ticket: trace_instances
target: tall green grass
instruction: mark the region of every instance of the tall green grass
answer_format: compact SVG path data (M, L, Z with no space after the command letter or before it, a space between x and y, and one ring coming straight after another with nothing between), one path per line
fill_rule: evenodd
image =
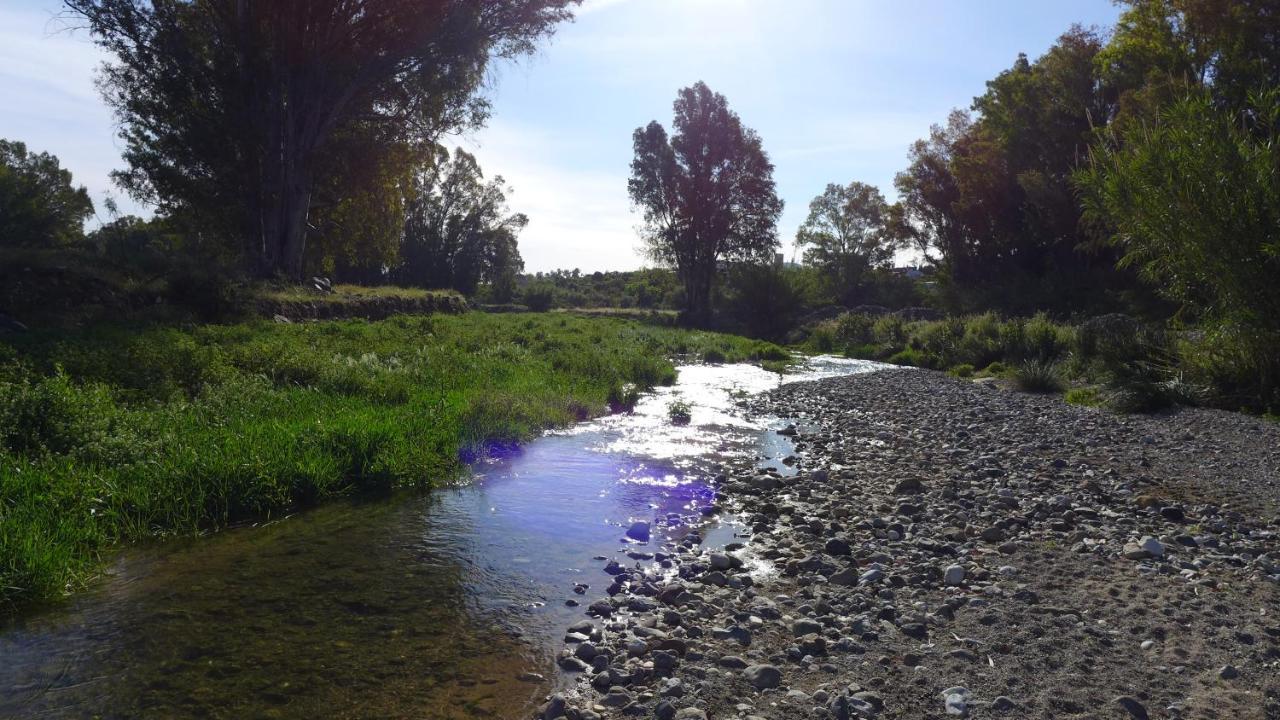
M103 326L71 334L32 332L0 339L0 605L14 606L58 598L85 584L106 551L119 542L198 532L246 520L268 518L339 495L402 486L427 487L455 478L465 460L485 453L487 448L526 440L543 429L606 412L609 403L643 388L674 381L673 358L714 356L729 361L778 358L777 347L730 336L563 315L470 315L396 318L380 322L349 321L302 324L249 323L221 326L161 327Z
M1240 340L1237 334L1217 326L1196 330L1143 322L1118 314L1098 316L1076 325L1058 323L1041 314L1028 318L1003 318L991 313L931 321L908 321L894 315L875 318L849 313L813 327L805 344L811 351L842 352L849 356L948 371L963 378L974 374L975 368L988 368L978 375L1007 375L1025 390L1054 393L1074 384L1096 387L1096 402L1123 412L1148 412L1179 404L1207 404L1262 413L1280 406L1280 397L1269 395L1257 379L1266 374L1256 354L1247 349L1260 342L1255 338Z

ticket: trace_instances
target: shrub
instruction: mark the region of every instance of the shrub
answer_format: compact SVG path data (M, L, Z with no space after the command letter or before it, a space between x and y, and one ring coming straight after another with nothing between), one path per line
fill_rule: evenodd
M1070 404L1089 407L1095 407L1103 404L1102 394L1097 387L1080 387L1067 390L1064 396L1065 401Z
M875 342L879 344L895 348L902 348L906 345L907 337L905 322L901 317L894 315L884 315L877 319L872 327L872 335Z
M1109 241L1123 252L1121 265L1132 267L1162 295L1198 316L1210 330L1223 329L1234 338L1232 352L1241 362L1231 364L1256 370L1249 393L1263 404L1273 404L1280 391L1280 292L1280 184L1275 180L1280 161L1280 89L1260 88L1239 106L1227 107L1200 85L1170 102L1152 122L1112 126L1101 137L1088 164L1075 174L1088 220L1100 220L1114 232Z
M757 342L751 347L750 354L751 359L768 362L787 362L791 360L791 353L775 344L767 342Z
M1115 367L1107 377L1104 396L1107 405L1118 411L1128 413L1147 413L1167 408L1178 404L1193 405L1199 402L1203 392L1185 380L1182 373L1158 361L1135 361Z
M968 378L974 376L975 369L972 364L964 363L959 365L955 366L948 370L948 374L961 378Z
M203 321L218 322L238 319L246 316L252 311L252 302L246 287L229 274L218 270L216 265L208 267L187 266L176 269L167 279L166 297L171 303L188 309Z
M991 363L977 374L979 377L1003 377L1008 376L1011 372L1011 368L1005 363L1000 361L996 361Z
M934 361L930 365L946 366L958 362L960 345L965 333L965 322L957 316L934 322L923 322L913 323L910 327L909 346L922 351L922 356Z
M1023 391L1037 393L1046 393L1061 392L1065 384L1057 365L1051 362L1031 360L1022 363L1015 368L1013 377L1018 387Z
M863 314L845 313L834 320L834 333L837 341L841 347L871 343L874 338L873 328L876 322L870 317Z
M724 352L717 348L712 348L705 351L702 358L703 364L716 364L723 363L727 360Z
M85 450L102 442L106 436L116 409L108 388L97 384L75 385L59 367L54 375L36 379L22 378L15 382L0 383L0 447L14 453L35 456L50 454L66 454L78 450Z
M1020 357L1041 363L1051 363L1066 354L1072 345L1073 335L1071 328L1053 323L1042 311L1029 319L1023 327L1023 346Z
M667 414L671 423L677 425L687 425L692 419L691 408L687 403L680 399L676 399L669 403L667 409Z
M1084 360L1100 360L1104 362L1123 362L1137 359L1141 354L1142 326L1135 320L1129 316L1113 313L1092 318L1080 324L1076 334L1075 351Z
M883 354L880 347L874 344L863 344L849 347L845 349L845 355L851 358L873 360L880 359Z
M891 355L886 361L891 364L920 367L928 367L932 365L928 360L926 354L914 348L908 348Z
M807 342L810 349L820 353L828 353L833 351L836 346L836 336L834 327L829 324L824 324L816 327L810 335Z
M959 341L955 360L961 363L976 366L983 366L1002 357L1002 348L1001 330L1004 324L992 313L985 313L965 319L963 334Z
M555 301L555 289L553 285L544 282L530 284L524 291L522 295L523 303L531 310L537 312L543 312L552 308Z
M785 374L790 367L790 363L787 361L780 361L766 360L761 362L761 366L764 370L780 374Z

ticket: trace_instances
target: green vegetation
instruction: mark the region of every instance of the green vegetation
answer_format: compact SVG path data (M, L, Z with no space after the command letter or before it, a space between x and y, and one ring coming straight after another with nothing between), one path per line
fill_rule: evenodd
M674 381L674 357L700 357L714 351L728 361L779 356L780 349L743 338L564 315L470 315L396 318L380 322L350 321L290 325L256 321L224 326L104 325L73 332L36 331L0 336L0 603L23 604L58 597L86 582L101 555L116 542L201 531L244 520L267 518L341 494L403 486L427 487L453 478L463 462L492 446L518 443L542 429L605 412L608 405L633 406L640 389Z
M775 227L784 205L776 193L772 166L757 132L744 126L723 95L713 92L703 81L677 91L671 135L655 120L633 131L634 154L628 188L633 204L643 212L642 236L653 259L675 269L683 290L683 309L689 321L703 327L711 321L713 288L719 262L771 263L778 242Z
M1018 387L1025 392L1040 393L1052 393L1061 392L1064 388L1064 381L1059 367L1053 362L1034 360L1029 360L1020 364L1014 369L1013 378Z
M1100 391L1095 387L1078 387L1067 390L1064 396L1065 401L1070 404L1088 407L1097 407L1103 403Z
M1042 313L1030 318L1003 319L991 313L931 321L911 321L889 314L878 318L848 313L812 327L803 345L809 351L842 353L848 356L946 371L958 377L993 377L1010 379L1020 388L1035 392L1059 392L1073 382L1094 386L1073 396L1081 404L1100 404L1125 412L1147 412L1179 404L1204 404L1235 410L1265 411L1259 396L1241 392L1242 382L1238 375L1224 371L1225 364L1213 360L1225 345L1210 332L1169 330L1163 324L1143 323L1123 315L1103 315L1075 325L1054 322Z
M677 425L686 425L692 420L692 413L691 408L687 402L677 398L669 403L667 409L667 414L671 423Z

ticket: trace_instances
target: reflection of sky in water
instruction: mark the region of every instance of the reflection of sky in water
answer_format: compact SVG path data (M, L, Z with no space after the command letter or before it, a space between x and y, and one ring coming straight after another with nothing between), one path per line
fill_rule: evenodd
M370 688L287 698L285 718L308 716L303 701L347 715L379 706L391 716L404 709L459 708L471 696L522 698L538 689L515 683L515 665L548 673L564 627L582 616L582 608L566 606L566 599L586 604L602 596L609 582L599 555L633 566L624 550L652 550L701 520L700 510L716 500L708 476L724 458L769 456L773 467L793 446L774 432L775 418L750 418L736 406L743 397L777 387L780 376L749 365L681 367L677 385L645 396L634 413L605 417L542 438L475 467L475 481L465 486L369 503L336 503L265 528L229 531L206 539L126 552L100 587L67 605L18 623L0 636L0 716L23 716L38 709L44 717L131 716L140 705L177 703L170 712L195 715L236 697L235 716L256 716L282 702L278 690L257 688L252 672L209 674L208 656L243 668L272 667L271 682L318 683L328 688L361 667L388 679ZM788 381L864 372L881 366L858 361L819 357ZM735 538L732 517L707 527L706 544L719 547ZM637 519L653 523L652 540L639 546L624 539L625 529ZM444 667L481 684L418 685ZM692 408L689 426L672 426L666 408L677 396ZM520 650L476 631L487 624L520 635ZM573 594L574 583L591 585L583 596ZM188 706L202 692L209 705Z
M750 444L767 425L767 420L749 417L736 406L743 398L776 388L783 382L805 381L869 371L884 366L872 362L825 356L811 358L797 373L784 376L750 365L700 365L680 367L676 386L659 388L641 399L633 413L613 415L576 426L563 434L588 437L591 449L636 457L663 458L678 464L687 459L752 451ZM691 411L691 422L682 426L671 424L667 408L677 400L686 403Z

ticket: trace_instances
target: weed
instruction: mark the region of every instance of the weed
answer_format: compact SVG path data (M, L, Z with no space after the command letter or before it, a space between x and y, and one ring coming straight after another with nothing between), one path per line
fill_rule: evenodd
M1013 378L1020 389L1027 392L1040 393L1048 393L1061 392L1065 383L1057 365L1049 362L1033 360L1022 363L1015 368Z

